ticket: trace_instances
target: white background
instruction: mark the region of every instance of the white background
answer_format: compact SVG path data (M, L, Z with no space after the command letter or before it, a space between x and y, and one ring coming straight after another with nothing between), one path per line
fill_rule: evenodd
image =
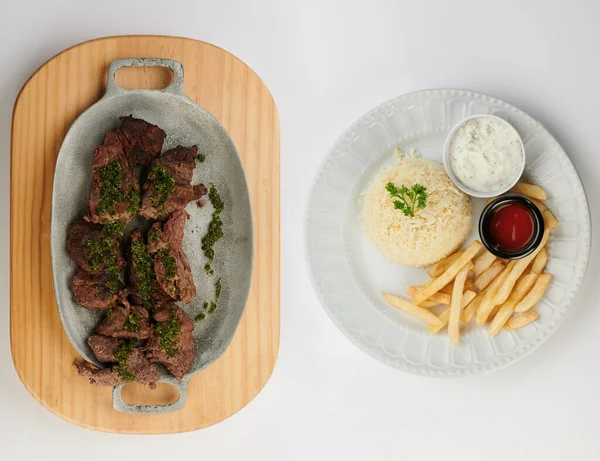
M570 316L556 334L536 352L505 370L471 378L438 380L409 376L377 362L354 347L334 326L318 303L308 279L304 260L302 222L307 189L318 165L332 143L352 121L377 104L409 91L434 87L461 87L493 94L520 107L546 125L567 151L582 177L590 201L594 229L599 229L600 126L598 81L600 69L600 2L589 0L452 0L287 1L281 0L150 1L18 0L0 4L0 63L0 204L5 218L1 223L0 375L0 460L89 460L126 457L130 459L259 460L472 460L600 460L600 323L597 245L582 289ZM20 88L33 71L62 49L89 39L108 35L144 33L186 36L211 42L239 56L262 77L278 104L281 128L282 242L282 312L280 353L273 376L259 396L238 414L212 428L175 436L122 436L81 429L51 414L27 393L14 371L9 348L9 221L9 145L12 105Z

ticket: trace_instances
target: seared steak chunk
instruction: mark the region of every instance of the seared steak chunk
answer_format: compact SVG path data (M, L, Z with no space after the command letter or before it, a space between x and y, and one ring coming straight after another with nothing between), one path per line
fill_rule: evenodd
M95 149L92 164L92 178L88 206L88 214L85 219L92 222L101 223L119 221L126 223L136 214L140 206L140 197L139 184L133 168L120 145L112 145L108 146L101 146Z
M115 358L114 351L122 342L122 340L99 335L93 335L88 338L88 344L92 350L98 361L105 363L113 363L119 361Z
M79 267L89 272L96 272L102 268L102 260L98 266L94 265L90 268L90 259L92 259L91 249L87 242L100 241L102 226L81 220L72 223L67 230L67 251L71 257Z
M177 379L182 379L185 374L190 370L194 357L195 351L195 342L193 336L193 330L194 326L193 322L183 309L175 305L171 305L162 309L154 314L154 318L158 323L155 327L153 335L148 342L145 348L147 358L152 362L162 363Z
M119 305L109 310L104 318L96 329L96 334L117 338L146 339L150 337L152 333L152 327L149 323L149 315L147 310L140 306L131 306L127 305Z
M153 256L156 279L162 290L174 300L188 303L196 296L196 291L189 262L182 248L184 226L189 216L183 209L172 213L169 218L162 226L159 233L157 224L154 225L149 234L150 245L150 252Z
M188 203L197 200L207 194L207 188L202 184L193 186L191 185L186 185L174 184L172 192L168 194L168 198L164 202L156 201L152 198L152 195L144 195L140 214L147 219L151 219L164 220L168 215L174 211L184 209Z
M111 368L98 369L87 363L79 363L74 360L73 364L76 368L79 375L82 376L88 377L90 384L98 386L109 386L113 387L118 385L124 383L118 372Z
M113 352L115 361L115 365L111 368L98 369L86 363L82 364L75 362L73 363L77 370L79 375L89 377L90 384L102 386L116 386L125 382L134 381L144 384L148 384L152 388L156 387L156 382L159 378L158 372L155 365L148 360L141 348L135 346L134 342L122 342L114 348Z
M152 388L156 387L156 382L159 378L158 372L155 364L151 363L147 358L142 350L138 347L131 352L126 361L126 368L134 377L135 381L142 384L148 384Z
M161 305L170 300L170 297L163 291L156 279L153 259L144 240L144 237L139 229L134 229L130 234L127 247L128 271L127 277L131 300L136 304L139 304L151 310L155 305ZM151 232L150 236L156 235Z
M148 219L163 220L174 211L183 209L190 202L199 199L207 193L206 187L202 184L195 186L190 185L196 163L197 147L187 148L179 146L168 151L152 163L150 169L147 180L144 184L142 206L139 214Z
M167 172L174 178L175 183L182 184L190 184L196 164L196 159L198 151L197 146L187 147L178 146L165 152L162 156L155 161L155 164L159 164L164 167Z
M81 220L73 222L69 227L67 231L67 250L72 258L79 267L87 272L94 273L110 271L111 267L118 272L124 267L125 261L120 253L118 232L113 232L112 225L103 226Z
M116 301L119 288L119 281L115 281L113 277L102 273L94 274L78 269L75 273L72 280L72 290L76 303L88 308L102 309L106 309Z
M121 145L131 165L142 166L147 166L160 155L166 135L162 129L141 119L137 119L131 116L120 118L120 126L109 131L104 140L104 145Z

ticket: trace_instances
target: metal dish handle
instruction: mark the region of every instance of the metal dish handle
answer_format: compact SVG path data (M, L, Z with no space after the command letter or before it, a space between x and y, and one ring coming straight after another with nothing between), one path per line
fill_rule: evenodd
M183 65L179 62L174 60L161 58L125 58L112 61L109 66L108 73L107 87L104 97L109 97L132 92L143 91L154 91L174 94L186 97L184 89L184 78ZM115 80L115 74L117 70L123 67L158 67L168 67L173 73L173 80L169 86L159 90L130 90L120 87Z
M113 408L117 411L132 414L164 414L180 410L184 408L186 402L187 388L189 380L189 376L185 376L182 380L178 380L173 377L160 378L158 382L162 382L170 384L178 390L179 396L177 400L171 403L162 405L144 405L130 404L124 401L121 394L122 388L127 384L122 384L113 388Z

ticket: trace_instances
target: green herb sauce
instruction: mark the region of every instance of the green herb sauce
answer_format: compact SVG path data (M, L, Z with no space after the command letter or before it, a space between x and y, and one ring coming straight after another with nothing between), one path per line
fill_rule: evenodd
M206 155L202 153L199 153L197 157L200 163L203 163L206 159Z
M149 177L154 186L154 191L151 200L152 205L161 212L165 210L165 205L170 194L174 191L175 181L172 175L160 164L154 164L150 172Z
M204 312L200 312L195 318L195 321L200 321L205 319L206 318L206 314Z
M128 204L127 211L134 215L138 212L140 208L141 198L139 193L134 186L131 186L129 192L125 197L125 199Z
M138 332L140 327L140 322L141 318L140 316L137 312L133 312L131 313L130 313L123 327L126 331L133 332Z
M178 342L180 333L180 327L177 323L175 315L175 310L172 309L169 314L168 322L156 324L155 330L159 336L159 344L163 349L168 357L174 357L177 351L176 346Z
M222 289L221 278L219 278L215 284L215 298L218 300L221 294Z
M88 265L91 272L97 272L102 266L104 273L110 277L110 279L105 286L109 291L111 295L116 294L122 286L119 280L120 272L118 257L118 245L114 241L115 235L117 238L122 235L124 227L124 223L118 222L108 223L104 225L98 239L93 238L89 238L86 243L89 253Z
M133 185L128 192L124 193L121 189L123 178L123 171L118 161L114 160L99 169L99 174L102 184L100 191L100 201L96 208L96 213L99 215L107 214L111 215L115 213L115 205L123 201L127 203L127 210L134 215L140 209L140 195Z
M220 214L224 208L224 204L213 183L211 185L209 192L209 197L214 208L211 221L207 233L202 240L202 249L206 257L210 260L214 260L214 246L219 239L223 237L223 224L220 218Z
M116 347L113 353L119 364L115 366L115 367L120 377L125 381L133 381L135 377L128 369L126 364L129 357L131 353L135 347L135 341L131 340L132 341L127 341L120 345Z
M148 240L150 243L154 243L158 241L159 240L162 233L161 229L154 229L150 231L148 236Z
M211 314L216 310L217 306L216 302L212 302L211 301L210 306L208 310L208 313Z
M215 209L214 213L220 214L223 210L224 208L224 204L219 195L214 184L211 184L211 186L209 192L209 198Z
M140 239L132 243L130 250L133 271L136 275L138 280L138 293L142 299L143 306L147 308L153 308L152 295L154 291L156 282L156 277L152 258L149 253L147 245Z
M175 278L176 272L176 262L175 258L170 255L168 248L161 250L160 254L161 260L163 264L165 272L165 276L167 280L171 280Z

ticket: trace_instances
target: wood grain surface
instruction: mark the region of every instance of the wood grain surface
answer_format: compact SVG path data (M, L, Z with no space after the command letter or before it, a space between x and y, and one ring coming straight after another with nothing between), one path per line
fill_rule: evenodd
M195 430L221 421L239 410L255 397L269 379L275 364L279 342L280 257L279 170L279 129L276 107L271 95L259 77L239 59L217 47L191 39L157 36L124 36L99 39L78 45L59 54L42 66L26 83L16 101L13 118L11 150L11 344L14 363L21 380L34 397L50 410L65 419L85 427L120 433L171 433ZM108 65L112 60L128 57L157 57L174 59L184 64L186 94L212 113L226 128L239 150L250 187L255 227L255 256L252 286L245 314L228 350L219 360L193 377L189 387L186 407L178 412L162 415L128 415L112 410L112 389L93 387L77 374L71 362L78 357L63 331L54 300L49 242L52 185L56 157L65 134L77 116L101 97L105 90ZM160 88L169 84L170 74L163 69L137 68L117 72L117 82L127 88ZM131 403L168 403L176 398L177 392L167 384L153 390L131 383L123 390L124 398Z

